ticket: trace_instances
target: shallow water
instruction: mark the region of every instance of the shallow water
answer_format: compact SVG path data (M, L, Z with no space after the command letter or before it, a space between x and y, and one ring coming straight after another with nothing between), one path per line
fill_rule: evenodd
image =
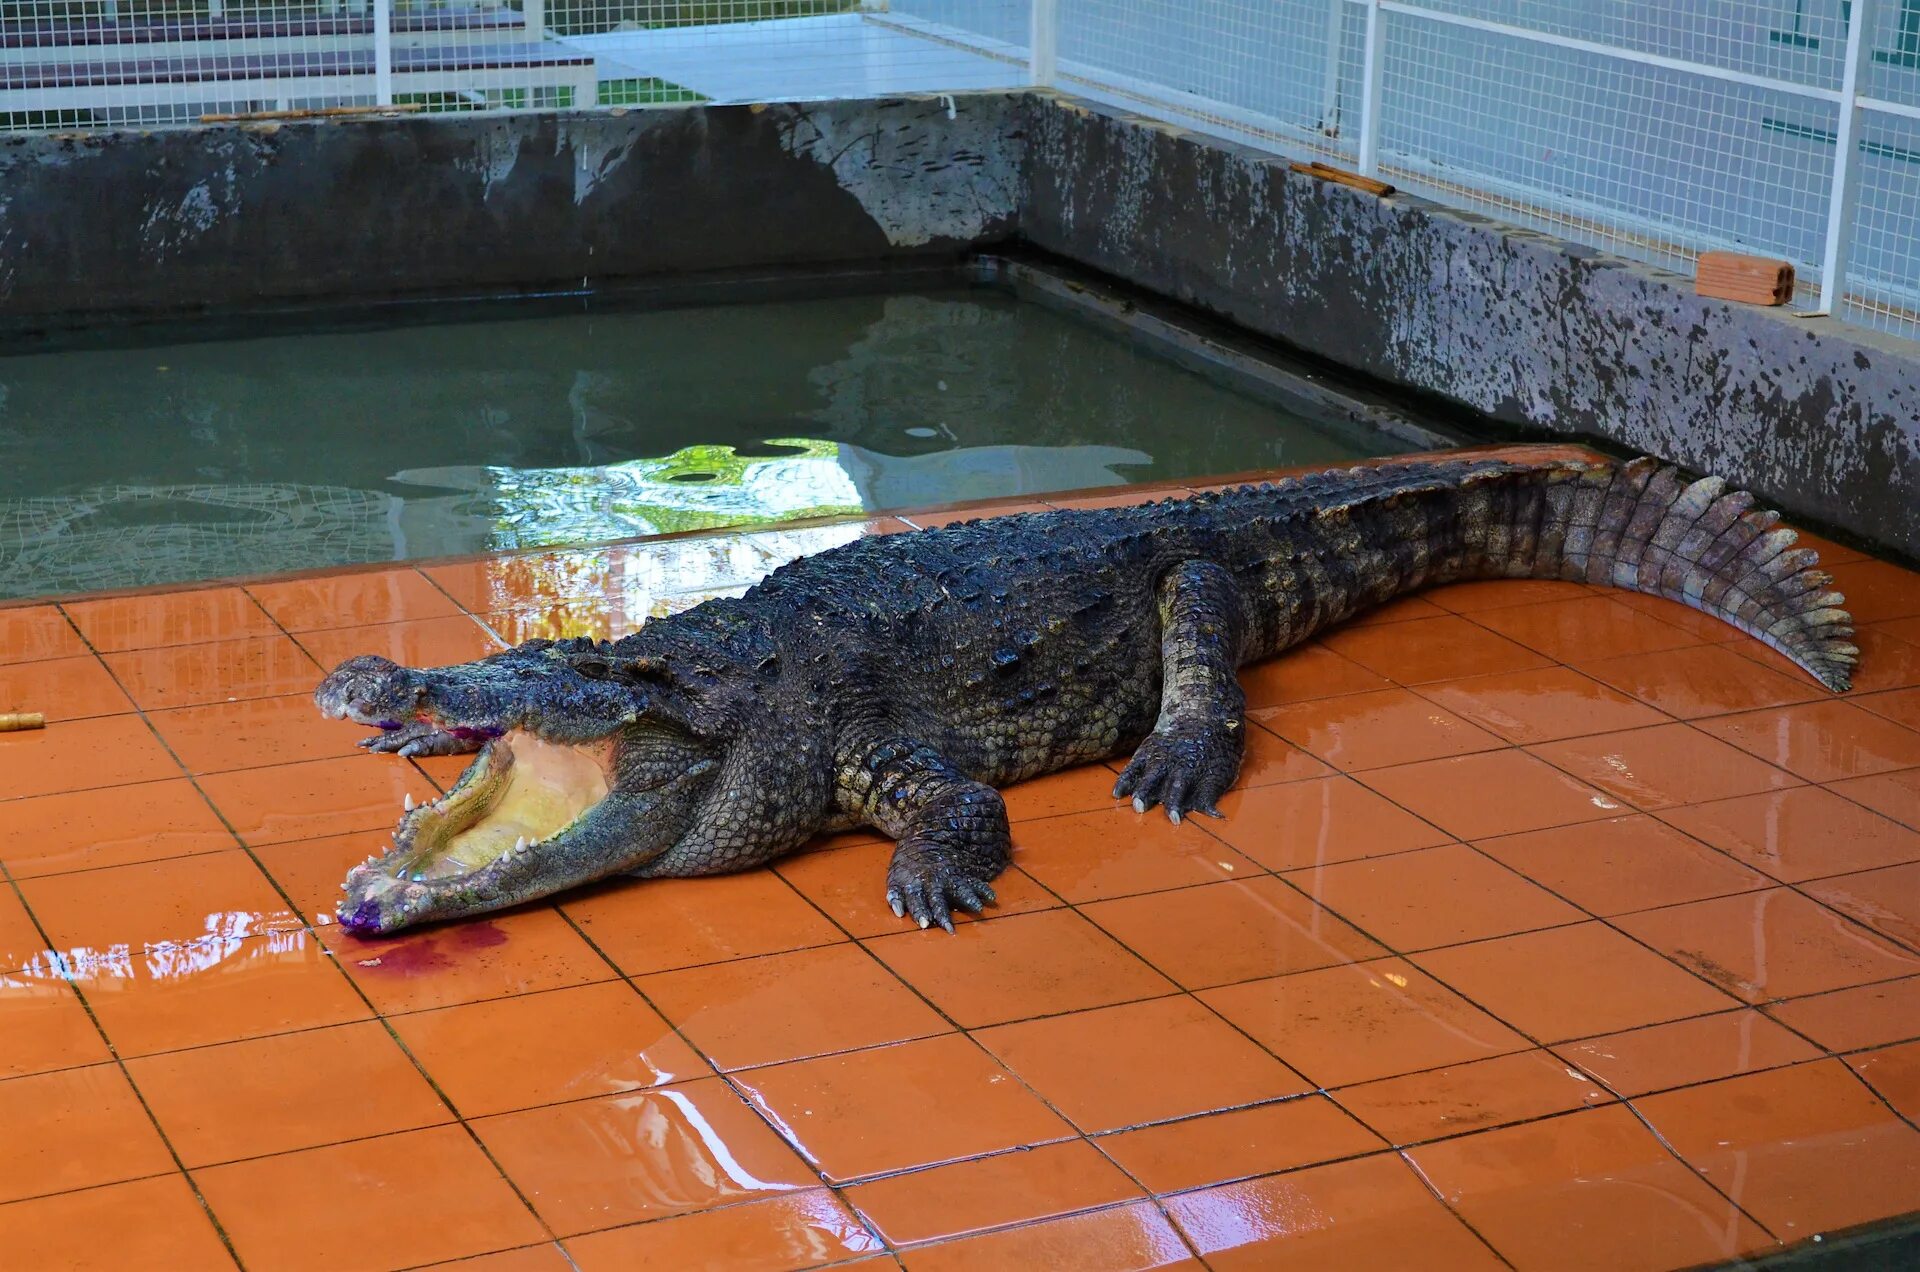
M986 289L405 325L183 343L189 332L143 336L137 345L0 357L0 596L39 595L359 562L600 541L658 532L1053 491L1348 458L1405 448L1390 438L1345 434L1248 398L1069 317Z

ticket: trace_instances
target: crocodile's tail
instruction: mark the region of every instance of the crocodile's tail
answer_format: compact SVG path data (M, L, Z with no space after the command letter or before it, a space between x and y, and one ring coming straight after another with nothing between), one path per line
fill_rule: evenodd
M1456 578L1517 577L1558 578L1614 586L1675 600L1729 623L1778 650L1836 693L1848 689L1858 656L1852 619L1813 550L1795 547L1796 532L1778 527L1779 513L1754 509L1755 497L1712 476L1689 482L1678 470L1651 457L1620 464L1574 461L1492 466L1470 474L1460 488L1453 556L1432 573Z

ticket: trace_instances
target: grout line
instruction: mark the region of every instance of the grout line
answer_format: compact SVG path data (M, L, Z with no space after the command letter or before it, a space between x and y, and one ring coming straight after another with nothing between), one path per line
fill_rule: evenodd
M1396 1150L1396 1155L1399 1159L1431 1196L1492 1253L1502 1264L1511 1270L1515 1266L1493 1242L1478 1229L1457 1206L1450 1202L1411 1155L1404 1149Z

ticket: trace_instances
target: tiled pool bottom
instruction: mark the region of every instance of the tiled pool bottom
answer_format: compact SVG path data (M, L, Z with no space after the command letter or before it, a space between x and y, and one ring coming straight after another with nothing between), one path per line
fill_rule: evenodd
M0 739L0 1263L37 1268L397 1268L467 1258L475 1271L582 1268L1686 1267L1920 1209L1920 574L1826 548L1863 628L1861 686L1834 700L1750 640L1675 606L1553 582L1464 584L1401 602L1250 673L1251 756L1224 820L1171 825L1112 801L1108 769L1079 769L1011 789L1017 856L990 917L947 935L906 930L880 898L887 845L857 834L739 877L605 886L507 916L368 944L319 923L347 866L381 844L403 798L449 784L463 762L375 759L352 751L359 729L319 720L306 696L326 664L358 651L442 663L557 628L616 630L892 520L0 610L0 709L47 710L48 730Z

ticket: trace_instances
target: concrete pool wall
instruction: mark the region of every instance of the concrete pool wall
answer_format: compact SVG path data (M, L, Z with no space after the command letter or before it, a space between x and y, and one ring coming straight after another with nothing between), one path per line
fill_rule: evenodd
M1379 198L1291 172L1284 158L1050 93L999 92L805 104L674 108L623 113L505 114L0 138L0 323L17 330L143 311L431 291L594 286L597 282L939 257L1021 241L1379 379L1466 407L1520 432L1592 439L1723 474L1789 511L1914 557L1920 550L1920 346L1855 328L1694 297L1689 279L1406 195Z

